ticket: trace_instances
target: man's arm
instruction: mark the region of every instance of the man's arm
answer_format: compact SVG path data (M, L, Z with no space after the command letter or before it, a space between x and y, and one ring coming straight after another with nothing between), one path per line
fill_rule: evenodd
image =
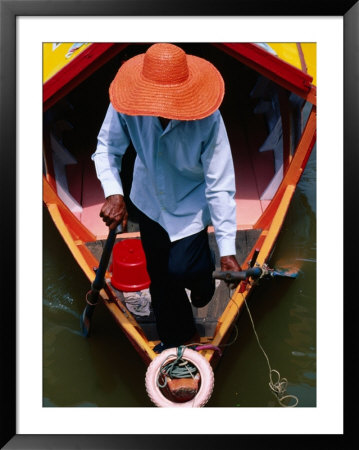
M123 189L120 174L122 162L122 158L129 144L130 140L125 124L120 116L111 105L110 105L98 136L98 142L96 151L92 156L96 169L97 176L102 185L106 199L100 211L100 216L110 229L115 229L120 222L124 230L126 229L128 216L123 194Z
M213 125L209 138L205 144L204 150L202 154L202 161L206 183L206 196L210 211L213 226L214 226L217 243L219 248L221 268L222 271L240 271L241 267L236 259L236 251L235 242L237 226L236 223L236 204L234 199L235 189L235 177L232 156L229 142L225 127L221 116L218 111L216 122Z

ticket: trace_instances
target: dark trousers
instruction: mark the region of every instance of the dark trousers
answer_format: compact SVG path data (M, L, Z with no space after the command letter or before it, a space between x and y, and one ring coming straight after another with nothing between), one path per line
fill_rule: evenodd
M192 304L197 307L205 306L211 299L214 293L214 283L212 279L212 273L214 269L214 264L209 246L207 229L186 238L171 242L167 233L159 224L149 219L146 215L139 211L138 216L142 243L146 258L148 274L151 280L150 291L159 337L162 342L169 346L179 346L188 340L196 333L196 329L190 302L184 288L191 290Z

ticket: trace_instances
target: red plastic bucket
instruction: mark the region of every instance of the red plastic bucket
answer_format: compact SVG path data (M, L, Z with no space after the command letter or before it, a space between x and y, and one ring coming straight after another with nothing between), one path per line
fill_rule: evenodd
M145 256L140 239L126 239L116 243L113 248L112 263L112 271L111 284L117 289L123 291L139 291L148 288L150 284L150 279L146 267L146 261Z

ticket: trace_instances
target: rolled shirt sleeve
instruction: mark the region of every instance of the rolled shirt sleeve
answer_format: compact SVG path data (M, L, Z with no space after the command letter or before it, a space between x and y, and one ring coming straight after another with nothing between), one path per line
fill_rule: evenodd
M95 165L97 176L101 183L106 198L111 195L119 194L123 195L123 189L120 174L122 162L122 158L128 147L130 142L128 131L125 123L122 118L114 109L110 104L98 136L98 141L96 150L92 157Z
M208 140L205 144L201 158L204 170L205 182L206 183L205 192L208 204L217 242L219 248L220 256L235 255L236 253L235 243L236 233L236 203L234 198L235 192L235 179L232 155L226 130L220 114L215 124Z

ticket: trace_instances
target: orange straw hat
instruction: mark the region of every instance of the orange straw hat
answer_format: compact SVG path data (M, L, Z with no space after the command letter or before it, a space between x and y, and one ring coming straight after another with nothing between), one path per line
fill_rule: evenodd
M171 44L159 43L151 46L144 54L140 54L128 60L122 65L111 84L109 92L112 105L119 112L130 115L158 116L170 119L185 120L193 120L205 118L217 110L222 102L224 94L224 81L218 70L209 62L201 58L192 55L188 55L179 47Z

